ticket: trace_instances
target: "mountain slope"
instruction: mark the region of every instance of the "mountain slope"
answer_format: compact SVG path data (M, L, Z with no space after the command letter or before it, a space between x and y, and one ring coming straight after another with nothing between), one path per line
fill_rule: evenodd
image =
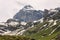
M34 10L32 6L28 5L25 5L27 6L23 6L25 7L23 8L12 18L17 19L21 21L27 22L31 22L42 18L43 16L42 15L43 11L39 10Z
M51 23L47 21L48 22L45 22L41 23L30 29L25 32L24 35L28 36L29 37L35 38L37 40L52 40L52 38L56 37L59 33L60 35L60 22L56 22L58 23L56 25L52 25L55 24L53 22Z

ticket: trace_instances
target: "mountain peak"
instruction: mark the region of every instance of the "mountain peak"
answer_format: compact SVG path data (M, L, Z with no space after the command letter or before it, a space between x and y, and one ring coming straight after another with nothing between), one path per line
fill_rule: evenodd
M30 5L25 5L23 8L23 10L30 10L35 9Z
M17 13L15 14L17 15L14 15L13 19L17 19L21 21L28 22L30 22L41 19L43 17L42 14L43 12L40 10L34 10L32 6L30 5L26 5Z

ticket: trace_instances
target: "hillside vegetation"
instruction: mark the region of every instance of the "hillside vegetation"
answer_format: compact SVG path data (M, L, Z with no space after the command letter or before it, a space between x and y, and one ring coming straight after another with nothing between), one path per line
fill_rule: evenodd
M29 37L34 38L37 40L50 40L54 39L55 40L55 38L59 33L60 35L60 22L59 21L55 22L58 24L54 25L54 21L52 22L45 21L45 22L37 24L38 25L34 25L36 26L26 31L24 34L25 35Z
M35 40L27 37L21 36L15 36L3 35L5 36L0 35L0 40Z

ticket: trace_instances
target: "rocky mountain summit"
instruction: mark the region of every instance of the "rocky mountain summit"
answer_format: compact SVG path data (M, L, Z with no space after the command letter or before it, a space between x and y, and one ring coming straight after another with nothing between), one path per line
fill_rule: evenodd
M41 19L43 17L42 13L43 15L43 11L39 10L35 10L31 5L27 5L25 6L12 18L17 19L21 21L28 22L32 22L36 20Z

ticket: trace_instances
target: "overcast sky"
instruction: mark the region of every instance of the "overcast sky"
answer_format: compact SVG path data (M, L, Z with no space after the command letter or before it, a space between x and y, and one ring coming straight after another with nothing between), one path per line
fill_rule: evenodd
M27 5L31 4L30 5L34 7L34 9L40 9L40 10L53 8L58 7L60 7L60 0L0 0L0 22L6 21L8 19L13 17L23 6Z

